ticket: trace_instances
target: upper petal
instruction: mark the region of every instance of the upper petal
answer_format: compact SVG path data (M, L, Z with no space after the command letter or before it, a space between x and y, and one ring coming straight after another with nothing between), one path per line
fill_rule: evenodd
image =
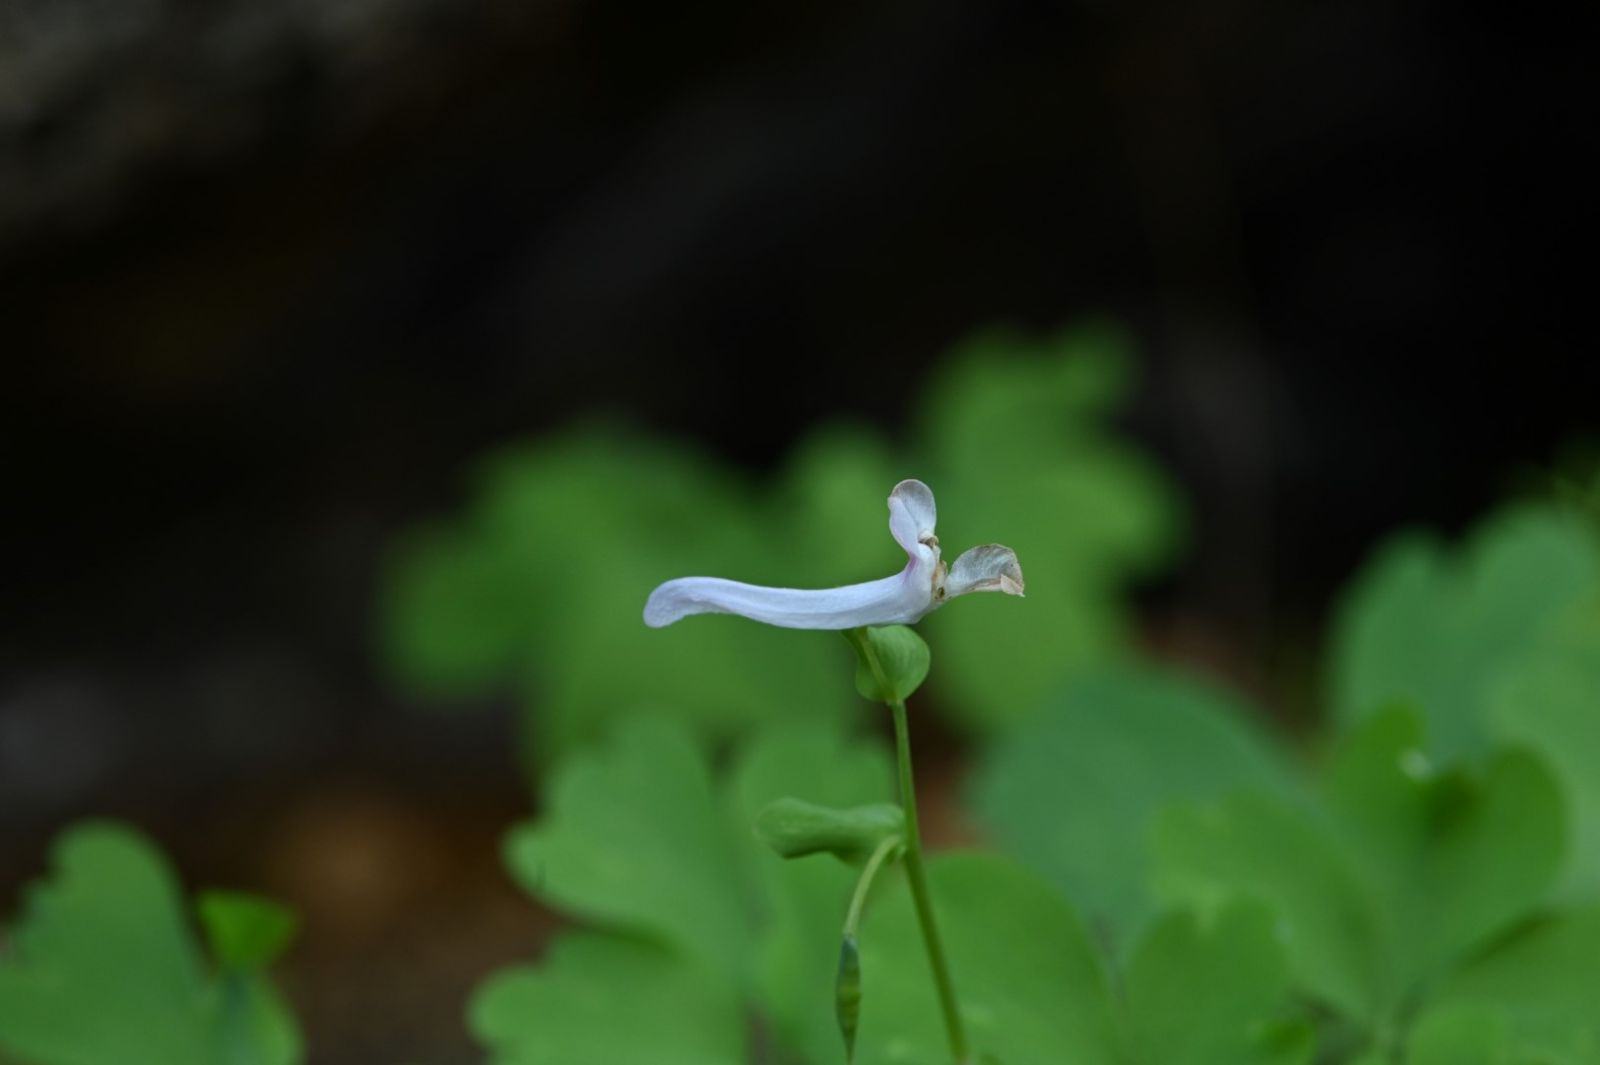
M1024 580L1021 568L1014 551L1002 545L990 544L971 548L956 559L950 570L945 583L946 598L976 591L999 591L1019 596L1024 594Z
M899 545L914 559L922 556L919 546L929 546L928 541L934 538L937 514L934 496L928 486L919 480L907 479L896 485L888 498L891 533Z

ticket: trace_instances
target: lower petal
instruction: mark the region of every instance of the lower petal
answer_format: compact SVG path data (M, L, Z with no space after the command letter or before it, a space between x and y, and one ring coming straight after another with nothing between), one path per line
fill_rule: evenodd
M685 577L665 582L651 593L644 610L644 621L652 627L663 627L690 615L705 613L734 614L771 625L801 629L839 630L868 625L907 624L921 619L932 607L932 588L927 576L914 563L901 573L879 580L835 588L810 590L766 587L714 577Z

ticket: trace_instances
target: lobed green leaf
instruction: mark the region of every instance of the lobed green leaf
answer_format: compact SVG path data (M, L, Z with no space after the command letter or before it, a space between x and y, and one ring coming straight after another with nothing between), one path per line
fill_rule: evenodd
M1243 789L1292 795L1291 779L1249 710L1231 695L1178 673L1153 667L1131 665L1090 671L1063 686L1037 717L1016 727L981 754L970 790L972 805L994 841L1052 882L1114 941L1124 943L1154 910L1146 875L1151 834L1159 811L1178 800L1214 800Z
M616 933L647 937L643 944L668 960L630 963L630 993L669 1003L676 991L655 988L656 981L698 980L703 1001L732 1003L725 1015L707 1008L694 1013L709 1027L717 1015L743 1046L742 1010L753 1007L764 1015L778 1044L806 1062L834 1062L840 1050L833 1021L832 987L841 925L855 873L838 862L819 859L784 861L760 845L750 825L757 812L787 793L802 790L834 805L858 804L885 794L892 783L882 750L848 741L827 721L796 722L770 731L739 749L726 775L714 776L683 725L667 718L626 721L602 749L571 759L551 783L543 817L512 832L507 861L528 893L557 909ZM565 1064L562 1048L575 1042L548 1042L537 1015L509 1006L493 1007L496 983L490 982L475 997L476 1030L502 1062ZM562 966L557 954L537 967L524 967L510 986L542 1003L597 994L585 971ZM686 1047L706 1046L700 1021ZM609 1060L657 1060L626 1054Z
M479 988L470 1005L469 1024L475 1036L491 1048L491 1065L617 1065L624 1062L649 1062L653 1065L743 1065L746 1061L739 997L724 978L660 946L586 932L570 932L558 937L539 966L519 966L500 971Z
M32 888L19 921L10 933L11 951L0 956L0 1056L39 1065L291 1065L303 1058L293 1015L259 972L210 974L191 932L176 881L159 852L137 832L110 822L87 822L66 831L54 844L52 876ZM261 940L243 944L244 954L264 962ZM226 967L238 958L223 958Z
M1072 1062L1076 1065L1117 1065L1119 1036L1108 982L1086 931L1058 894L1028 871L993 856L950 855L929 863L930 888L973 1050L1019 1065ZM862 1065L948 1060L943 1026L908 890L898 877L863 923L860 946L862 998L856 1061Z
M1391 540L1364 568L1345 595L1337 613L1329 667L1329 701L1338 720L1348 727L1394 704L1416 706L1427 720L1430 753L1447 759L1482 754L1493 745L1490 708L1505 677L1554 641L1565 641L1572 626L1600 618L1600 544L1591 528L1569 510L1527 506L1502 511L1479 525L1464 543L1451 552L1431 539L1412 534ZM1600 625L1591 625L1589 650L1600 655Z

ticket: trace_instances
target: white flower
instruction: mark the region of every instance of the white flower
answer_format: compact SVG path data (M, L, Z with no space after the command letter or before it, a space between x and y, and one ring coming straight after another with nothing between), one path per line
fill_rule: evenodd
M907 553L908 563L900 573L878 580L835 588L811 590L763 587L715 577L685 577L666 582L653 590L644 608L644 621L652 627L661 627L698 613L732 613L768 624L790 628L840 630L864 626L914 623L950 598L975 591L1000 591L1021 597L1024 589L1023 575L1013 550L995 543L971 548L948 567L941 559L939 541L935 535L936 507L932 491L919 480L905 480L896 485L888 499L890 533Z

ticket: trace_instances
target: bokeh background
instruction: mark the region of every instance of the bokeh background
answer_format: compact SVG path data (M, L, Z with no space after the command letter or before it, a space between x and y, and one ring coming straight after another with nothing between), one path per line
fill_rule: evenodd
M292 902L306 929L282 970L319 1062L472 1061L460 1004L483 972L534 950L548 924L500 870L498 838L529 805L525 700L507 691L443 694L409 683L384 635L386 568L414 528L467 506L484 454L604 419L646 442L681 441L748 487L766 484L813 425L851 419L892 442L927 433L918 400L945 354L998 327L1039 339L1071 326L1114 331L1133 368L1114 428L1168 472L1185 512L1172 560L1131 585L1139 642L1253 693L1292 730L1308 716L1315 648L1334 592L1383 533L1413 521L1455 532L1499 498L1590 477L1596 466L1600 369L1592 348L1593 76L1585 38L1558 8L1516 19L1416 2L891 3L658 6L583 0L217 0L0 0L0 304L3 320L4 610L0 614L0 898L7 913L61 825L89 813L131 818L164 844L189 883L246 886ZM961 735L934 725L926 741L936 781L959 770ZM889 481L861 501L874 522ZM966 528L957 548L1007 531Z

